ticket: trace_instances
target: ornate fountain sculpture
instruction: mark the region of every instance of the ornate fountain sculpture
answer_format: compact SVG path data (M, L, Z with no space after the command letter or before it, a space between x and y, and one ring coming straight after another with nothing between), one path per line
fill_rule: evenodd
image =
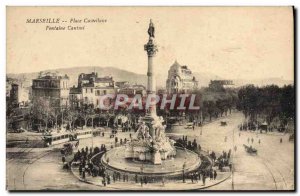
M125 158L131 158L136 159L142 161L150 161L154 164L161 164L163 160L176 156L176 149L174 146L174 141L165 136L165 127L163 124L163 118L157 116L156 111L156 105L152 103L147 111L145 117L139 119L139 126L133 140L127 144L125 152ZM153 61L157 51L158 51L157 46L155 42L155 28L151 19L148 30L149 39L148 43L144 45L144 49L147 53L148 59L148 70L147 74L148 78L147 87L147 94L155 97L156 91L155 73L153 65L154 65Z

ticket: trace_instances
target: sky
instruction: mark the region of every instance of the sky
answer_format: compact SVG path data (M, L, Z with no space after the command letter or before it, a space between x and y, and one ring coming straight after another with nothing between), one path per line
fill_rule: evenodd
M160 46L154 62L156 72L166 73L176 59L180 64L186 65L194 72L211 73L227 79L256 79L268 77L277 77L287 80L293 80L294 68L293 11L291 7L7 7L7 73L19 73L36 72L51 69L85 66L115 67L141 74L146 74L147 68L147 57L144 47L148 39L147 29L151 18L155 26L155 35L156 43ZM46 31L47 24L36 24L26 23L27 18L59 18L67 22L60 24L49 24L49 26L85 26L85 30L69 31ZM78 19L91 18L107 19L107 23L86 23L74 24L69 22L72 18Z

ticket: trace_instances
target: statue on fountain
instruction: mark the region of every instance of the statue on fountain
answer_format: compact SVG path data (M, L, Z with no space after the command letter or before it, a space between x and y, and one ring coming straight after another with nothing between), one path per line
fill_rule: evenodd
M176 154L176 149L174 146L174 141L165 136L165 130L166 126L162 124L164 119L161 117L155 116L151 123L147 124L144 119L140 119L140 124L132 141L127 143L125 153L125 158L132 158L136 160L143 161L149 161L155 164L161 164L163 159L164 160L174 157Z

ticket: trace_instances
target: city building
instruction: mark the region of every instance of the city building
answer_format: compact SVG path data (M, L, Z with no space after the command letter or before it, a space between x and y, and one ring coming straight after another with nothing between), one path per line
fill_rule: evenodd
M120 94L124 94L128 96L128 97L132 97L136 95L136 94L140 94L143 97L147 95L146 87L142 85L136 84L132 85L127 85L122 88L120 88L118 93Z
M130 85L128 81L118 81L120 82L115 82L115 85L119 88L121 89L122 88L126 87Z
M230 88L234 87L234 84L232 80L211 80L209 86L210 89L215 90L221 90L226 88Z
M109 76L102 77L98 77L98 74L95 72L93 72L89 74L83 74L85 73L80 74L78 80L78 87L81 91L82 95L82 103L85 104L89 105L93 105L95 108L100 107L100 102L101 96L109 94L116 94L116 93L118 89L115 85L115 83L113 79L113 77Z
M88 74L84 73L81 73L78 78L78 87L80 88L85 84L92 84L98 76L98 73L97 72L93 72Z
M8 91L7 93L7 103L17 107L20 106L24 106L28 104L29 100L29 89L24 87L23 84L24 83L19 83L15 82L7 86L8 89L10 89L8 94Z
M168 77L166 83L167 92L170 93L187 93L198 87L198 82L194 76L193 75L191 70L185 65L180 65L176 60L173 65L170 68L168 72Z
M82 92L81 88L73 86L73 87L70 88L69 97L69 103L71 107L76 108L80 107L82 104L83 99L82 96Z
M69 83L69 78L67 75L61 76L56 72L40 72L40 73L38 77L39 78L33 79L32 86L32 98L33 103L39 99L45 100L49 101L51 107L57 107L68 106L69 102L69 90L70 92Z

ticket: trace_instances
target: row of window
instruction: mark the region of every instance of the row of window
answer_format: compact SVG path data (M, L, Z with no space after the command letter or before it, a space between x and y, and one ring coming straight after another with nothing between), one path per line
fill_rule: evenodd
M95 95L97 95L98 96L107 94L107 90L103 90L101 94L101 90L96 90ZM93 88L90 89L86 88L85 91L86 95L88 93L93 93L94 88L93 90Z

